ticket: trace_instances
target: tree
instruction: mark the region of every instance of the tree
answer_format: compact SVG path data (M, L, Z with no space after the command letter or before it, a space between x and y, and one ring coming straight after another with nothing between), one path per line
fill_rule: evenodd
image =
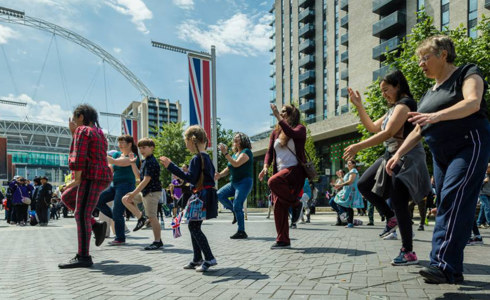
M154 152L155 158L163 155L169 157L175 164L179 166L184 163L188 163L189 159L190 153L186 148L184 138L184 128L185 122L180 122L176 123L164 123L159 130L155 130L159 134L153 138L156 146ZM161 170L160 179L164 186L168 185L171 181L171 173L162 167Z
M462 25L453 30L440 31L433 24L433 18L422 11L418 16L418 23L413 27L411 32L402 42L398 51L394 51L386 54L386 59L384 63L391 69L397 69L403 72L409 83L411 91L417 102L422 96L433 84L432 80L426 78L418 65L418 58L415 51L420 42L433 35L444 34L451 37L455 45L457 56L455 63L456 66L472 63L477 64L482 71L486 81L489 82L490 76L490 18L483 16L481 21L478 25L479 36L476 40L467 36L467 29ZM366 93L365 106L367 112L373 120L378 119L386 113L387 109L386 101L382 97L379 87L379 79L368 86ZM383 145L359 151L358 160L369 166L384 152ZM371 134L360 124L357 129L362 133L362 140L367 139ZM426 145L427 161L430 172L432 172L432 163L431 154ZM488 108L490 103L490 92L488 89L485 95Z
M232 145L234 134L233 130L223 128L219 118L217 118L217 134L218 132L217 140L218 144L222 143L228 147L230 154L232 153ZM219 172L226 168L228 162L224 156L218 154L218 169L215 171ZM224 185L229 182L229 177L225 177L218 180L218 187L220 187Z

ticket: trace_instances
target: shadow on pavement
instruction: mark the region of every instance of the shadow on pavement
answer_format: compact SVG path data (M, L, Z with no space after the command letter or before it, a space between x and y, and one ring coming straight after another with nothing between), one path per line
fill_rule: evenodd
M453 299L457 300L474 299L489 299L489 294L470 294L456 293L452 292L454 293L446 293L442 296L437 297L434 299Z
M118 264L118 261L108 260L110 261L103 261L99 263L95 263L93 266L93 270L97 272L103 273L104 275L119 276L134 275L148 272L153 271L151 267L143 265L131 264Z
M312 231L329 231L328 229L314 228L303 227L299 227L295 229L292 229L292 231L297 230ZM301 224L300 226L302 226Z
M372 254L376 254L376 252L370 251L353 249L341 248L322 248L318 247L302 248L293 247L288 250L301 251L305 254L319 254L317 253L323 254L327 253L344 254L348 256L362 256Z
M274 237L253 237L249 236L246 240L254 240L265 241L269 241L273 242L277 239ZM292 238L289 240L297 240L293 238Z
M251 279L258 280L264 280L269 278L269 275L263 274L256 271L252 271L238 267L231 267L227 268L214 269L212 268L207 271L208 272L203 273L204 276L208 276L223 277L219 279L211 282L213 284L230 281L235 280Z

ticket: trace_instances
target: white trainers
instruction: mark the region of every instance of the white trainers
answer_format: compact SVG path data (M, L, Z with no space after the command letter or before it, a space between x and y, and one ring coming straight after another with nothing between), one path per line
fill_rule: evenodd
M389 234L384 237L383 236L383 240L396 240L398 239L397 234L396 232L393 232Z
M218 265L217 264L217 260L215 259L213 259L209 261L204 261L200 266L196 268L196 272L205 272L212 266Z

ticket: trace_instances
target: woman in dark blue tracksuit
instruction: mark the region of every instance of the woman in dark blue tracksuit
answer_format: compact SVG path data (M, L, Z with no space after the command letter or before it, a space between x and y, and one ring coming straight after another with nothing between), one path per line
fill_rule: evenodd
M432 152L437 199L437 213L432 242L432 250L430 254L430 266L419 271L427 283L459 283L463 281L463 252L469 238L475 214L476 204L490 154L490 126L487 116L487 109L484 95L487 89L487 84L477 66L472 64L457 67L453 64L456 57L453 43L449 37L440 35L428 38L420 44L417 50L420 66L426 77L435 79L435 85L428 90L420 100L418 112L409 113L409 121L417 125L397 152L387 164L387 171L391 172L402 155L424 136Z

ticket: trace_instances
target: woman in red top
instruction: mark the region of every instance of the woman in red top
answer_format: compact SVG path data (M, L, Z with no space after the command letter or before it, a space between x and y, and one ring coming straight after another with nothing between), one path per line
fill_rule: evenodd
M78 242L78 252L76 256L67 263L59 264L59 268L66 268L89 267L93 264L92 259L89 253L90 237L93 229L96 240L96 245L99 246L104 240L107 227L105 222L99 223L93 218L92 213L95 208L101 192L106 189L112 180L112 173L108 165L107 158L107 152L108 144L103 132L98 122L98 115L96 110L92 107L83 103L77 107L73 114L73 120L70 120L69 125L73 138L70 148L69 161L69 167L74 173L74 179L63 188L62 200L69 209L75 211L75 219L77 224Z
M305 151L306 133L306 127L300 124L300 113L298 109L292 105L284 105L280 113L275 105L271 103L271 108L274 115L278 119L278 124L275 129L271 134L268 150L265 156L263 169L258 176L261 181L266 174L271 163L273 160L273 176L269 179L268 184L271 191L272 199L274 206L274 217L277 234L276 243L272 245L271 249L286 248L290 248L289 230L288 221L288 211L291 206L293 210L292 219L292 223L296 223L299 217L302 206L299 200L298 196L303 187L305 181L306 175L301 163L306 161Z

